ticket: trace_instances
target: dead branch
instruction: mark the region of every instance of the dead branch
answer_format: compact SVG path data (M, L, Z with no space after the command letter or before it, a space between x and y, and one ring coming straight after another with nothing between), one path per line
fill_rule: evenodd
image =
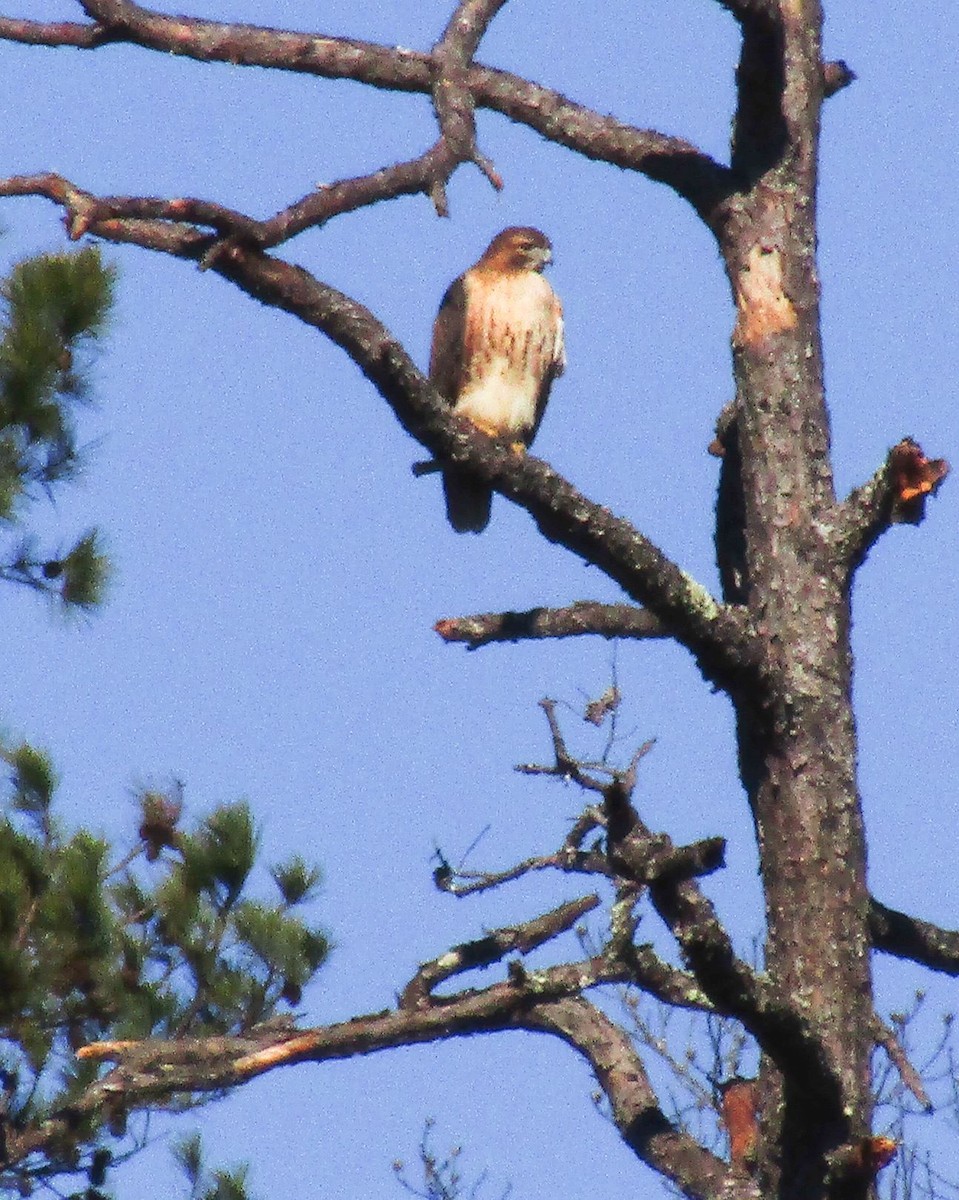
M877 1014L875 1021L875 1033L876 1043L884 1049L890 1061L895 1067L902 1081L926 1112L931 1112L935 1109L933 1103L926 1091L919 1073L909 1060L904 1047L893 1029L880 1019Z
M638 921L632 911L642 891L631 883L624 886L620 880L610 917L610 936L591 961L605 960L616 978L634 985L669 1005L711 1013L715 1010L694 975L669 965L648 945L636 944L634 937ZM400 1007L423 1001L438 982L464 970L489 965L514 948L526 952L537 943L541 928L551 938L555 921L557 933L570 926L599 902L590 896L522 926L502 930L459 947L424 966L404 991ZM434 875L439 889L461 898L498 887L534 871L554 869L569 873L603 876L617 883L606 853L598 847L586 852L579 848L585 834L601 824L592 808L587 810L576 823L560 849L553 854L533 857L500 872L455 872L445 863ZM681 848L662 869L684 872L701 866L702 849L696 846ZM582 904L586 906L566 923L566 917Z
M341 1023L304 1030L257 1027L245 1035L110 1042L83 1047L77 1054L83 1060L116 1062L114 1069L83 1092L68 1112L53 1115L51 1122L67 1124L101 1109L134 1108L160 1103L171 1096L224 1090L281 1066L347 1058L405 1045L422 1044L473 1033L524 1028L524 1012L535 1002L572 993L602 982L624 981L624 968L611 966L606 960L596 959L586 963L567 964L527 974L515 972L512 977L481 990L467 990L427 1005L366 1014ZM37 1150L54 1134L45 1126L43 1130L23 1131L8 1148L11 1163Z
M463 642L471 650L493 643L593 635L609 638L644 639L666 638L670 635L662 622L646 610L629 605L613 605L587 601L579 601L562 608L535 608L522 612L515 611L481 614L439 620L433 628L446 642Z
M597 851L585 852L564 844L559 851L547 855L533 856L501 871L489 872L475 872L442 870L433 874L439 890L461 898L487 891L521 878L528 874L544 870L555 869L566 873L587 874L609 874L605 855Z
M823 63L823 85L824 95L828 98L849 86L857 79L856 74L843 59Z
M436 77L435 55L397 47L388 47L358 40L163 14L123 0L87 0L81 5L95 24L32 21L0 16L0 39L47 46L65 45L93 51L103 44L124 42L201 61L272 68L334 79L350 79L379 89L433 94ZM460 84L475 106L495 111L586 157L637 171L672 188L706 217L720 204L731 186L730 171L685 140L631 126L578 104L555 91L507 72L470 64ZM461 6L472 20L477 12L482 25L483 4ZM304 215L301 211L291 225L297 225ZM378 176L366 176L371 185Z
M550 731L554 757L553 764L519 763L514 769L523 774L552 776L567 782L574 782L584 790L594 792L605 797L610 778L615 779L622 777L634 780L636 768L640 760L652 750L655 743L652 739L642 744L634 754L630 764L625 773L603 762L592 762L579 759L569 751L556 714L556 701L544 697L539 703L546 716ZM577 846L590 830L598 825L605 825L605 819L598 809L587 809L577 823L577 827L584 822Z
M161 1103L170 1096L221 1090L279 1067L305 1061L323 1061L362 1055L397 1046L419 1044L472 1033L516 1029L557 1033L592 1061L602 1084L613 1086L609 1096L615 1112L649 1110L656 1100L627 1037L589 1005L577 999L578 1022L570 1024L557 1004L596 984L629 981L626 968L602 956L529 973L517 966L507 980L480 991L472 991L356 1018L342 1024L301 1031L273 1026L235 1037L187 1038L170 1041L114 1042L82 1048L80 1058L98 1061L113 1060L117 1065L104 1077L89 1087L68 1112L55 1113L42 1128L15 1133L8 1148L12 1163L37 1150L87 1113L103 1110L114 1112ZM669 1160L671 1177L679 1178L690 1155L723 1170L723 1165L669 1124L645 1132L657 1135L651 1141L631 1122L630 1142L651 1165ZM607 1055L601 1055L598 1041L585 1037L587 1015L592 1026L608 1024L633 1065L619 1073ZM535 940L560 931L592 897L539 919L520 935ZM443 959L436 961L438 975L443 973ZM688 1180L691 1196L700 1194ZM677 1145L685 1152L676 1159ZM471 965L461 959L461 970Z
M526 954L569 929L588 912L600 904L600 898L594 894L567 903L539 917L518 925L492 931L482 938L458 945L437 958L421 966L402 993L399 1004L404 1009L435 1002L431 994L440 983L466 971L491 966L510 953Z
M674 1007L711 1014L715 1013L715 1007L706 995L694 974L672 966L659 957L650 945L629 943L619 949L619 958L629 969L629 983L656 999Z
M930 969L954 976L959 975L959 931L947 930L927 921L910 916L872 899L869 916L869 929L874 948L895 957L914 961Z
M524 773L542 773L567 780L602 796L605 819L607 863L619 888L648 889L653 906L676 940L697 988L715 1013L738 1019L782 1072L804 1080L804 1085L824 1103L839 1104L839 1085L823 1047L810 1023L776 991L771 982L739 958L711 902L694 879L722 867L726 841L721 838L706 839L687 847L675 847L668 835L650 833L631 802L638 764L653 744L643 744L623 771L602 767L612 778L597 778L568 750L553 700L540 701L549 725L554 757L552 766L522 766ZM614 936L612 943L620 954L626 938Z
M478 148L476 136L475 103L468 86L468 69L482 37L493 18L506 0L461 0L432 53L436 74L432 90L432 101L443 140L457 162L474 162L497 191L502 189L503 181L490 160ZM448 216L448 207L445 188L446 180L437 178L432 191L432 198L439 216Z
M654 613L678 640L693 652L704 674L721 687L747 676L760 685L758 644L743 611L719 604L704 588L672 562L628 522L586 498L542 460L520 455L451 414L403 349L376 318L358 302L318 280L302 268L230 239L220 244L191 225L180 226L165 220L100 216L100 200L58 176L49 174L0 180L0 195L44 195L65 209L73 236L89 232L112 242L129 243L207 265L259 301L288 312L324 333L351 357L389 403L401 425L439 459L461 465L531 513L543 535L599 567L623 587L627 594ZM211 259L207 256L215 245L220 251Z
M934 496L948 473L948 464L942 459L929 460L918 444L909 438L905 438L889 451L886 461L869 481L853 491L839 508L836 539L837 548L850 576L861 566L872 547L893 524L920 524L924 517L926 497Z
M528 1014L528 1027L549 1031L561 1037L588 1061L610 1103L613 1119L624 1140L642 1160L671 1180L686 1196L701 1198L727 1197L731 1200L759 1200L755 1185L741 1176L665 1117L648 1079L643 1064L627 1034L584 998L572 997L536 1007Z
M0 17L0 40L50 47L72 47L82 49L94 49L113 40L123 40L112 31L99 24L51 21L47 22L11 17Z

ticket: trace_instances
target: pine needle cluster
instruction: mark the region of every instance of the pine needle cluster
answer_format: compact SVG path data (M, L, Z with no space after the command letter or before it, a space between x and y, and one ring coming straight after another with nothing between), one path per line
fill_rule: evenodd
M267 873L258 870L259 839L246 803L223 805L186 829L180 788L143 791L138 797L138 827L129 849L118 858L105 840L86 830L67 832L55 814L56 776L48 756L32 746L0 746L9 773L0 823L0 1141L38 1134L39 1152L6 1172L0 1165L0 1186L28 1194L38 1183L78 1171L86 1176L85 1197L102 1194L93 1181L115 1155L132 1152L142 1134L124 1112L104 1109L71 1123L69 1135L51 1142L42 1136L45 1121L69 1110L102 1069L73 1055L78 1047L95 1041L241 1033L295 1005L329 952L327 935L301 915L319 887L319 872L297 856ZM198 1095L176 1102L181 1109L211 1098ZM263 874L266 888L252 885Z
M0 525L9 534L9 548L0 558L0 576L57 597L67 607L90 608L100 600L107 577L107 563L96 530L85 531L69 549L53 555L41 553L24 522L29 505L41 495L52 496L58 486L76 477L83 463L76 431L77 410L89 396L88 369L95 343L106 332L115 290L115 271L103 263L97 247L88 247L72 253L40 255L18 263L0 285Z

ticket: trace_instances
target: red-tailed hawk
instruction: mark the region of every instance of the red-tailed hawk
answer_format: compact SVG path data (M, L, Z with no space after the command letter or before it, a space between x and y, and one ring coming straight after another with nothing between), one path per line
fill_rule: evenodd
M434 325L429 378L458 415L464 416L488 435L509 440L520 450L531 444L541 422L553 380L562 372L565 363L561 304L541 272L552 259L550 239L534 228L511 226L497 235L477 263L454 281L445 294ZM448 520L456 532L481 532L489 522L493 490L461 470L445 469L443 479Z

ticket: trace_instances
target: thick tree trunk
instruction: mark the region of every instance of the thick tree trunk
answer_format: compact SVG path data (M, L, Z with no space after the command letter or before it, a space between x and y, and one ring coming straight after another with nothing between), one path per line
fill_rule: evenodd
M766 648L764 692L736 695L741 770L754 815L766 898L766 967L774 983L817 1032L830 1071L807 1079L794 1070L784 1088L768 1063L764 1073L767 1130L779 1140L778 1161L765 1163L768 1193L784 1200L850 1193L826 1170L829 1151L868 1131L871 994L868 942L865 840L856 783L856 738L851 699L852 668L847 576L832 536L835 510L819 329L819 287L816 266L815 202L819 108L823 95L819 4L782 4L782 43L773 27L745 27L734 165L745 184L730 201L718 232L738 309L733 341L737 402L728 436L717 540L728 599L745 604ZM830 1074L839 1083L836 1091L822 1085Z

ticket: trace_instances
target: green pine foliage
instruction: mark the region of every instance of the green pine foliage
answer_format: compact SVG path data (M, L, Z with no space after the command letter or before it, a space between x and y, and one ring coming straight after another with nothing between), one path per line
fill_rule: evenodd
M188 1200L250 1200L246 1182L248 1169L244 1164L232 1169L209 1169L204 1162L202 1143L199 1135L194 1134L178 1144L173 1152L189 1186Z
M107 842L86 830L68 832L55 814L57 779L48 755L31 746L0 746L9 775L0 820L0 1105L6 1104L5 1122L19 1132L41 1128L46 1116L64 1112L101 1071L95 1063L76 1060L74 1050L95 1041L239 1033L295 1004L329 953L328 939L301 911L315 893L319 874L297 857L266 872L258 864L259 839L247 804L223 805L188 829L179 790L146 790L138 797L139 821L129 850L118 858ZM124 1114L103 1111L77 1122L70 1135L10 1169L0 1165L0 1188L26 1193L60 1175L81 1172L86 1182L77 1195L99 1195L109 1162L136 1147L138 1134ZM244 1196L243 1172L205 1172L197 1200ZM185 1103L203 1103L211 1097L198 1095Z
M0 559L0 577L58 597L65 607L90 608L101 599L107 576L107 563L96 531L85 532L72 547L54 556L41 554L23 524L30 503L76 475L82 464L75 423L77 410L90 393L87 369L95 343L106 330L114 295L115 271L103 264L96 246L65 254L40 255L17 264L0 286L0 525L8 532L12 545Z
M148 1116L107 1105L93 1111L77 1103L104 1070L97 1061L78 1059L74 1051L92 1042L239 1034L297 1004L329 952L328 937L304 915L319 886L320 873L298 855L263 872L256 826L246 803L226 804L188 827L179 788L142 790L131 846L121 854L89 830L69 831L54 812L58 781L51 758L37 747L0 742L0 1195L48 1192L74 1200L110 1200L110 1168L145 1144ZM52 596L66 609L88 609L101 602L109 565L97 530L88 530L60 552L42 552L27 523L32 504L76 477L83 463L75 421L90 392L88 372L97 341L106 332L116 280L94 247L72 253L38 256L17 264L0 284L0 540L0 578ZM204 1165L199 1138L191 1138L176 1151L192 1200L249 1200L245 1168L215 1169ZM172 1098L167 1107L174 1112L212 1101L215 1094ZM32 1153L7 1156L13 1142L37 1147Z

